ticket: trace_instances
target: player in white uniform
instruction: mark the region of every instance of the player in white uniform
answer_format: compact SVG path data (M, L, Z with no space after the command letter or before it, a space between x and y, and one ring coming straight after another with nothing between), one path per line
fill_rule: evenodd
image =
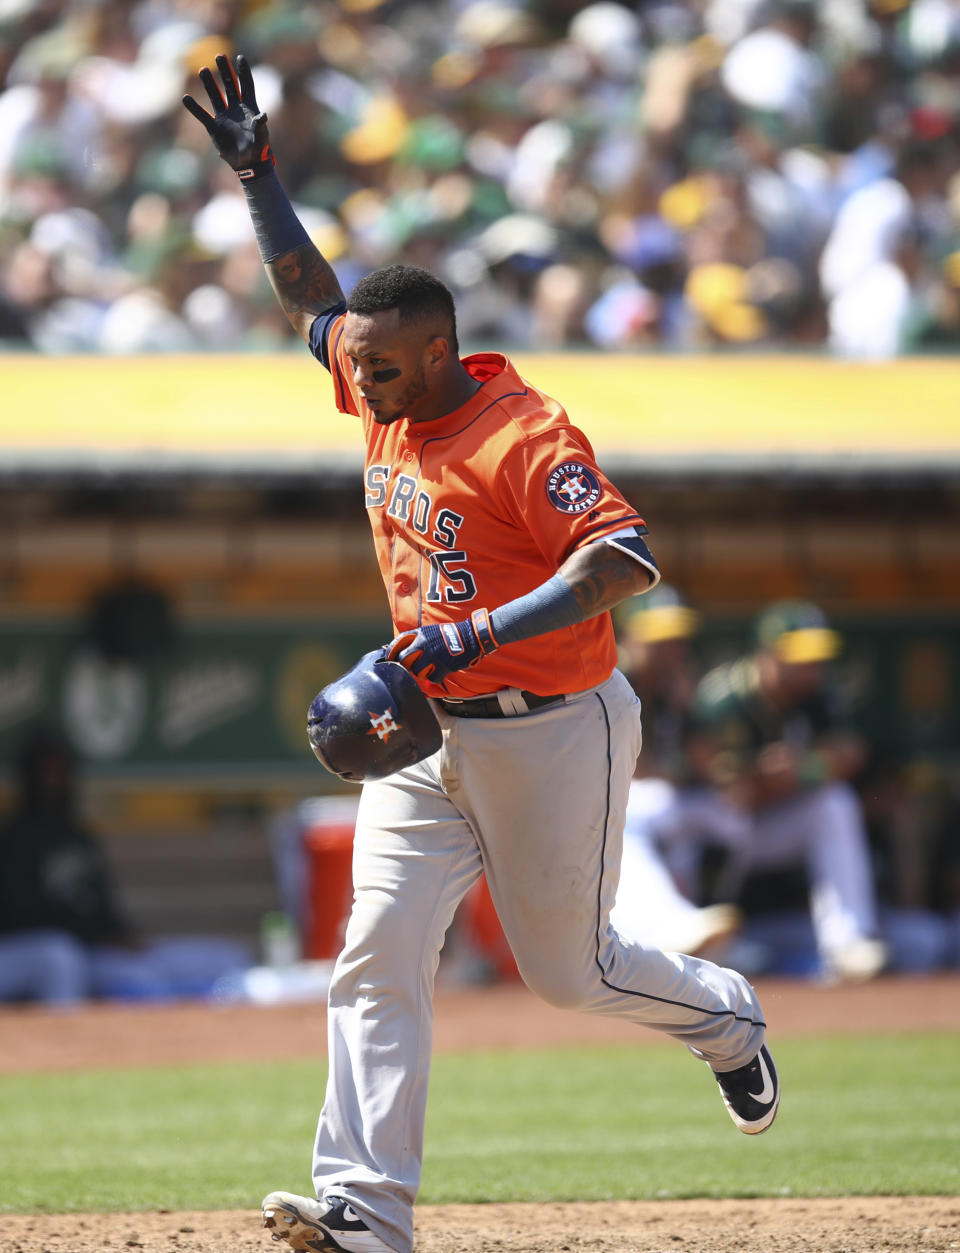
M730 853L724 883L735 894L750 874L803 866L808 880L811 917L824 973L836 979L867 979L881 973L888 959L887 945L880 937L869 845L860 803L852 782L866 761L866 743L849 723L836 685L830 681L827 665L840 651L841 640L816 604L786 601L769 606L756 621L757 649L706 674L698 686L695 713L704 769L714 782L715 828L707 833Z
M741 913L732 903L699 904L699 861L703 842L714 836L721 841L740 830L740 820L733 821L703 779L697 779L688 749L697 676L689 641L699 627L699 616L673 587L661 582L655 590L621 606L617 615L621 666L643 704L644 742L628 798L619 889L610 921L625 937L647 945L720 960L743 922Z

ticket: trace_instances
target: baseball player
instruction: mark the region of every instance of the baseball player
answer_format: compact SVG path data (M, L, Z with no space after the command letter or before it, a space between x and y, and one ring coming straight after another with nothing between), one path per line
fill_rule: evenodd
M802 601L782 601L765 608L755 625L757 647L750 654L714 668L700 682L694 707L706 772L714 784L714 828L709 835L729 851L725 883L736 892L750 875L799 865L805 868L809 886L810 912L824 973L834 979L869 979L881 973L888 959L887 945L880 937L869 845L860 803L852 782L864 764L867 746L850 725L838 690L825 667L840 652L841 640L817 605Z
M290 321L331 374L337 408L356 417L366 447L364 497L396 632L388 654L408 668L431 699L442 730L442 747L431 756L363 787L355 835L353 907L329 992L329 1078L313 1154L314 1197L272 1192L263 1202L264 1224L295 1250L411 1253L431 1050L433 982L442 944L458 903L483 870L525 982L550 1003L625 1019L669 1033L712 1067L735 1125L751 1135L767 1129L778 1110L779 1086L755 992L741 975L701 960L621 942L608 923L616 886L627 791L641 742L639 702L616 666L610 607L658 581L641 517L599 470L589 443L556 402L518 375L508 359L494 352L459 358L453 297L435 277L414 267L394 266L368 275L346 301L335 276L299 223L277 177L249 65L217 56L220 84L208 68L200 71L212 114L187 95L184 102L242 181L265 267Z
M710 789L698 777L689 750L697 675L689 642L699 627L699 616L674 588L661 581L655 590L620 605L617 615L621 666L643 706L644 744L630 789L626 811L619 885L610 922L627 938L661 948L717 958L741 926L742 916L734 904L724 902L698 905L700 844L719 826L718 837L726 837L732 822Z

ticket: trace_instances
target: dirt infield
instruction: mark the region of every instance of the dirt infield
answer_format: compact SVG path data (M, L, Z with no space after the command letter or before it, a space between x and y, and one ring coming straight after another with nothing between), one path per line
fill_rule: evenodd
M661 1253L678 1250L702 1253L937 1253L960 1249L960 1197L852 1198L424 1206L417 1214L417 1253ZM8 1073L218 1060L261 1060L323 1055L326 1019L321 1005L298 1005L269 1008L192 1005L169 1006L99 1006L69 1014L69 1031L62 1015L33 1010L0 1011L0 1071ZM245 1212L5 1216L0 1224L0 1253L98 1253L102 1250L144 1249L147 1253L252 1253L274 1248L255 1213ZM757 981L774 1040L790 1036L924 1030L960 1031L960 977L942 976L922 979L882 979L869 984L826 988L794 981ZM517 984L482 989L441 991L437 1003L436 1046L438 1050L658 1042L661 1037L626 1025L550 1009Z
M871 1198L634 1202L578 1204L512 1204L429 1206L418 1210L416 1253L692 1253L943 1253L960 1248L960 1198ZM20 1217L5 1217L0 1228L0 1253L98 1253L102 1250L142 1249L147 1253L261 1253L286 1247L271 1243L254 1213L236 1212Z

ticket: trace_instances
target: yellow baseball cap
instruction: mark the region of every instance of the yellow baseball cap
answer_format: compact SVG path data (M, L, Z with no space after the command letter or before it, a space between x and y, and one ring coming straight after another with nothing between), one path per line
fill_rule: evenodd
M699 627L700 615L688 606L675 588L661 583L652 591L627 601L622 620L622 633L625 638L646 643L654 643L677 638L687 638L695 634Z
M803 601L782 601L769 606L757 619L756 634L758 643L789 664L801 664L831 660L841 651L842 636L830 627L824 614L815 604Z

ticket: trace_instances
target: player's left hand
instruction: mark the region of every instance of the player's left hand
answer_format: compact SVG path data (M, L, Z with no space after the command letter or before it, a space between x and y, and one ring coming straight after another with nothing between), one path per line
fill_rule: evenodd
M221 54L215 59L222 83L222 91L210 69L203 67L198 74L206 90L214 113L207 113L190 94L183 97L182 102L189 112L204 126L220 156L243 178L251 178L274 163L269 144L266 113L260 110L256 100L252 74L248 63L242 54L237 55L235 72L228 57Z
M395 638L387 649L387 657L403 665L417 677L442 685L451 673L474 665L498 647L491 630L487 611L482 609L473 612L470 618L451 623L429 624L414 631L406 632Z

